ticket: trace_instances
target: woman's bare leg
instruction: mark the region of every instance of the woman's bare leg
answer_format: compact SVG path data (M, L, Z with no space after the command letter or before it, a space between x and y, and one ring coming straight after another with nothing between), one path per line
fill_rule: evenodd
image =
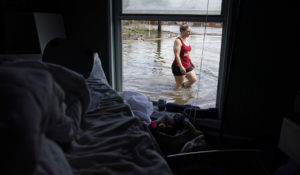
M186 78L189 80L186 82L184 82L184 86L187 87L189 87L194 84L197 80L197 78L194 70L193 70L187 73L186 74Z
M175 78L176 83L175 90L179 90L182 89L182 85L184 81L185 75L181 76L174 76Z

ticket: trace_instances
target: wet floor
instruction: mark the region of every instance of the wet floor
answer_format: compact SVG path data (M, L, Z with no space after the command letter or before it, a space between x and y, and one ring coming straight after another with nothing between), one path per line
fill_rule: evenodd
M123 90L136 91L147 95L150 99L155 101L163 97L168 102L173 102L179 104L190 104L202 107L203 108L215 107L217 90L218 76L220 55L221 39L221 28L206 28L205 41L204 38L204 27L191 27L192 33L188 39L191 45L192 49L190 57L196 65L195 71L197 76L198 81L190 88L178 91L174 91L175 81L171 69L171 65L174 59L173 47L174 41L179 34L179 26L162 25L163 34L159 34L151 32L142 36L141 35L136 38L123 38L122 58L123 56Z

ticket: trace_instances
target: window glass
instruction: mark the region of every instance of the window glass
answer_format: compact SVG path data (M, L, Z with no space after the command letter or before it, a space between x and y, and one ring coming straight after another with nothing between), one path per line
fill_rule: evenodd
M123 14L174 14L201 15L220 15L221 13L221 8L222 0L123 0L122 9Z
M122 20L122 49L123 91L136 91L147 95L151 100L156 101L161 98L168 100L166 101L182 105L186 104L190 104L204 108L212 108L216 107L216 100L220 55L222 32L222 23L212 22L207 23L201 22L165 21L146 21ZM192 50L190 56L196 66L194 70L196 74L198 81L190 88L185 89L181 91L175 91L175 82L171 67L174 57L173 47L175 39L179 36L180 32L179 28L182 23L187 23L191 28L191 33L187 40L191 44Z

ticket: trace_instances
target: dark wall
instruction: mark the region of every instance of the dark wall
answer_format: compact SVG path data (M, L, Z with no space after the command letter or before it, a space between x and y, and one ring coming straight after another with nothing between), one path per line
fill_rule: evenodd
M0 0L0 10L10 13L23 13L32 17L32 12L41 12L62 14L63 16L67 38L82 45L86 49L92 52L97 51L101 59L105 74L109 78L109 64L108 31L107 0L101 1L96 1L62 0L46 0L42 1L36 0ZM27 39L20 40L33 43L30 39L33 32L27 32L30 31L35 31L33 17L30 22L28 22L21 28L22 24L14 25L16 26L15 31L21 31L23 37L27 37ZM1 26L0 33L1 40L5 39L14 42L18 40L3 38L7 35L2 36L6 28ZM0 19L1 24L6 21L14 22L14 19L10 20L11 19L6 20L3 15L0 15ZM8 52L4 46L8 46L6 42L5 44L0 44L0 51L4 52ZM26 43L25 46L34 45ZM29 33L30 35L24 35L24 33ZM13 23L9 23L10 27ZM18 37L16 34L14 38Z
M79 43L84 47L93 52L96 51L98 52L101 59L104 71L107 77L109 77L109 47L108 49L109 43L108 39L109 35L108 33L107 0L103 1L76 1L66 2L64 6L65 7L63 12L67 37L69 39Z
M233 51L229 85L227 97L225 105L224 122L224 133L228 135L239 136L246 136L255 140L245 144L251 146L266 146L270 144L276 147L283 117L293 112L293 104L296 93L300 88L300 81L298 80L300 73L300 60L299 43L300 35L299 31L300 23L300 6L296 3L285 3L287 4L273 2L269 5L258 0L252 1L241 1L236 28L237 30L235 44Z
M60 12L63 8L64 1L58 0L42 0L44 1L36 0L0 0L0 9L1 11L6 10L4 11L9 11L36 12Z
M41 54L38 37L34 21L34 18L32 13L21 12L17 12L1 11L0 14L0 54Z

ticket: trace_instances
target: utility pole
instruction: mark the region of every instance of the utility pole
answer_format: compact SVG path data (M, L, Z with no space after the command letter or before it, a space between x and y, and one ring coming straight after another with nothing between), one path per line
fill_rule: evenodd
M161 33L161 27L162 21L158 21L158 33Z

